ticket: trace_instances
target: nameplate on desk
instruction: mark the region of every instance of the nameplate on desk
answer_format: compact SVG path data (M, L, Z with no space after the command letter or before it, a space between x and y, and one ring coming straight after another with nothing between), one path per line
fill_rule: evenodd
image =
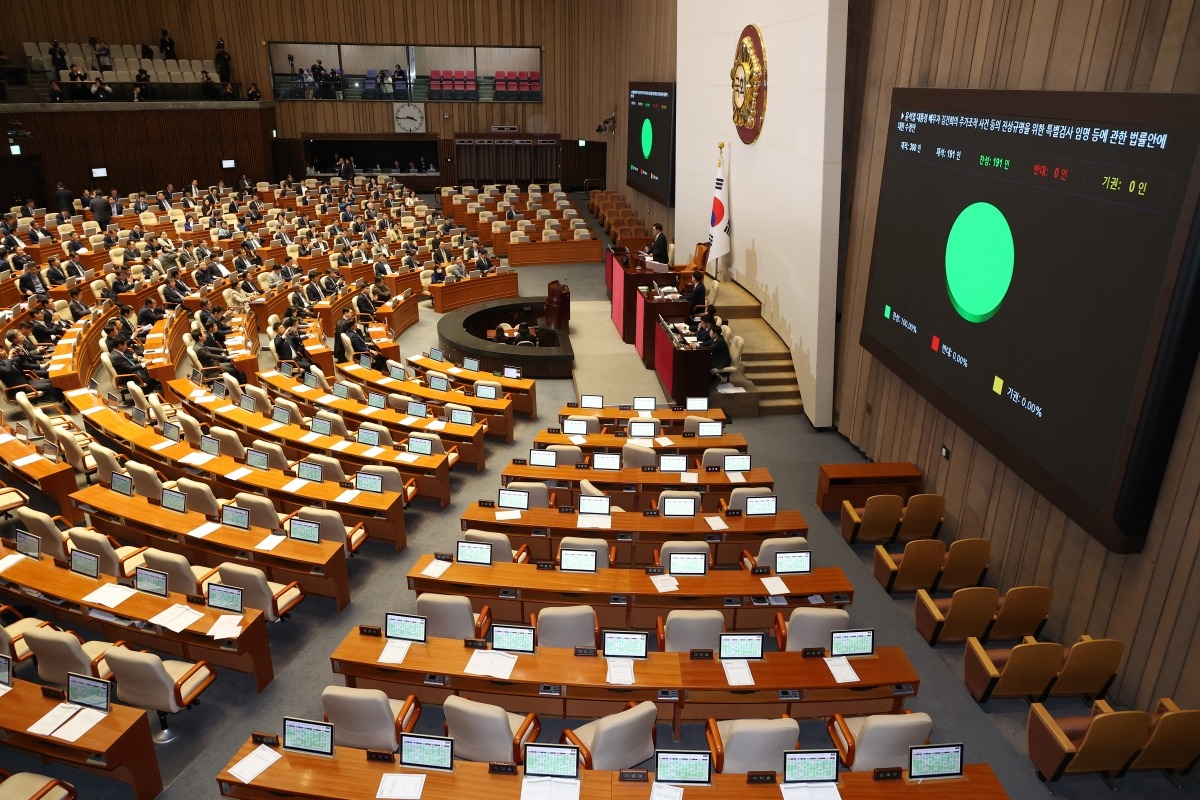
M548 536L548 529L542 528L535 528L531 530L531 537L543 538Z
M372 750L368 749L366 752L366 760L370 762L376 762L395 763L395 755L393 752L377 750Z
M884 780L897 780L902 778L903 768L898 767L878 767L873 770L873 779L877 781Z
M802 658L824 658L825 654L825 649L822 647L811 647L802 649Z
M527 459L513 458L512 463L513 465L522 466L527 465Z
M489 500L482 500L482 499L478 501L478 507L483 508L495 508L495 501Z
M265 745L269 747L277 747L279 744L279 738L278 734L266 732L254 731L251 735L252 742L257 745Z
M470 649L487 649L487 643L486 639L478 638L465 638L463 641L464 647Z
M586 463L576 463L574 468L585 470L590 469L590 465Z
M561 685L547 684L541 684L539 688L539 695L544 696L559 697L563 695L563 688Z
M747 784L776 784L777 780L775 771L750 771L746 773L746 780Z
M382 636L382 630L379 626L361 625L360 624L359 629L360 636L378 637Z
M350 481L338 481L339 488L350 489L354 488L354 483Z
M151 496L147 496L146 499L149 505L156 506L161 506L161 499Z
M552 562L538 562L536 566L538 570L547 571L553 571L556 569L556 565Z
M655 509L647 509L642 512L644 517L659 517L659 511Z
M673 405L671 408L672 411L677 412L684 411L686 407L678 405Z
M219 523L220 519L219 515L209 514L205 514L205 518L207 522Z
M43 696L49 699L62 701L66 699L66 695L65 690L56 687L42 686L41 688L41 692Z
M565 405L570 408L579 408L579 404L575 402L569 402Z
M517 765L512 762L498 762L494 761L489 763L488 768L488 774L501 775L518 775L518 770Z
M559 428L548 428L547 431L548 434L561 434L561 429Z
M648 774L647 770L641 769L628 769L619 771L619 782L635 782L644 783L648 782Z
M595 657L598 655L598 651L597 647L579 646L574 647L574 655L581 657Z
M727 508L725 512L725 516L730 518L741 517L743 514L742 510L738 509Z
M715 473L720 471L723 469L719 466L705 466L705 472Z
M628 436L627 432L623 431L615 431L613 435L617 438L627 438Z
M573 514L576 510L574 506L558 506L558 512L564 514Z
M453 554L448 552L435 552L434 555L435 560L449 562L453 563Z
M660 575L664 574L665 568L661 566L649 566L645 568L645 574L650 575Z
M618 410L624 411L628 411L632 410L632 406L627 404L622 404L618 406Z
M702 648L692 649L689 652L689 656L690 660L713 660L714 656L714 653L712 649Z
M644 473L653 473L657 471L657 467L653 466L642 466L640 470Z
M696 432L683 432L681 437L686 439L690 438L696 438Z
M63 569L70 569L70 563L66 560L55 557L53 561L54 566Z

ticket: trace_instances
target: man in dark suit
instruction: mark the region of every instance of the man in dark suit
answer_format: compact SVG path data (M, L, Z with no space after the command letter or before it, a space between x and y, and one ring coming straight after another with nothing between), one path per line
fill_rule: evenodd
M30 225L28 234L30 243L36 245L44 241L50 243L55 243L58 241L57 236L49 231L44 224L39 226L35 223Z
M293 361L305 371L312 367L314 362L304 346L294 320L289 319L290 327L285 326L282 321L276 323L274 327L275 336L273 340L277 357L281 361Z
M56 257L51 256L47 260L48 264L46 278L51 286L60 286L66 284L67 274Z
M115 208L119 209L119 205L115 196L110 199L98 195L92 198L89 205L93 218L99 225L101 229L105 229L110 223L111 217L120 212L112 210Z
M147 297L142 308L138 313L137 322L140 327L153 327L154 323L164 318L164 310L157 307L156 299L152 296Z
M361 316L366 316L374 319L375 309L375 305L370 296L369 286L364 286L362 290L354 300L355 312Z
M73 194L69 189L65 188L64 183L58 182L55 193L55 203L60 213L68 216L72 214L74 209L73 203L74 199Z
M304 288L305 296L310 303L314 304L326 299L326 295L320 284L319 275L317 269L311 269L307 276L308 280Z
M393 273L392 272L389 262L384 258L379 258L374 265L374 273L376 277L383 277Z
M18 281L18 287L25 297L31 297L47 293L48 289L43 283L34 263L30 260L25 265L24 271Z
M698 270L691 273L694 279L694 283L688 299L696 314L704 314L709 310L705 303L705 297L706 293L704 281L705 274L702 270Z
M496 268L485 250L480 249L475 262L475 269L480 271L482 275L486 276Z
M156 204L159 210L166 212L172 209L172 202L166 197L164 192L161 191L156 194Z
M669 250L667 240L663 231L663 227L661 223L656 223L653 225L654 237L650 245L645 248L645 252L649 253L651 257L655 262L662 263L667 263Z
M434 247L432 254L434 263L445 265L451 263L453 260L450 250L440 243L435 249Z
M135 213L140 214L146 211L150 208L145 196L145 193L140 193L134 203L132 209Z
M131 379L136 381L146 393L158 391L160 387L158 381L151 378L143 365L129 351L131 338L122 336L116 339L116 348L110 355L111 362L121 384Z
M347 330L353 352L347 355L356 361L363 355L369 356L372 360L374 369L382 372L387 370L387 358L365 338L357 325Z

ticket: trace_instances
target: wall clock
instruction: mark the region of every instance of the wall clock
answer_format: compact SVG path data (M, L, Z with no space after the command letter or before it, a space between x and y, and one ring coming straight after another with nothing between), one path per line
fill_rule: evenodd
M426 131L425 104L409 102L393 103L394 109L394 128L396 132L409 133L422 133Z
M752 144L760 135L765 115L767 88L767 62L760 30L754 25L747 25L740 34L735 50L734 62L730 73L732 94L732 118L740 139L747 144Z

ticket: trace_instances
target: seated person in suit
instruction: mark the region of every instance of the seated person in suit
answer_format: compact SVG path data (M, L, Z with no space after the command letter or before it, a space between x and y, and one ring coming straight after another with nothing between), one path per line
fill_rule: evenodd
M518 326L516 336L511 340L514 345L524 341L531 342L536 345L537 343L537 337L531 332L528 322L521 322Z
M703 314L710 311L705 304L705 299L706 291L704 282L705 274L704 270L697 270L691 273L693 277L693 285L690 293L688 299L697 314Z
M329 267L321 281L322 289L327 297L336 294L341 288L345 286L345 282L339 271L332 267Z
M481 248L475 262L475 269L481 272L484 277L495 271L495 267L493 262L486 251Z
M51 255L47 260L48 266L46 276L50 286L60 286L66 284L67 275L60 263L59 259Z
M293 361L305 371L311 368L314 362L304 345L297 326L295 320L289 317L285 321L276 322L273 331L274 335L273 342L278 359L282 361Z
M6 336L9 346L10 355L18 360L22 370L36 374L40 378L48 378L48 367L45 362L45 355L32 338L32 324L26 320L18 324L17 330L10 330Z
M61 337L67 326L62 323L55 315L50 304L50 298L46 295L38 295L30 312L33 327L32 331L34 339L40 344L53 344Z
M376 308L375 304L371 297L370 290L370 286L363 286L360 293L354 298L353 303L354 308L360 319L367 316L373 319Z
M147 329L152 328L156 321L163 319L164 315L164 309L157 307L156 297L150 296L145 299L142 309L138 312L137 321L139 326Z
M290 293L289 302L289 313L301 319L309 319L315 316L306 295L305 287L296 287L296 289Z
M266 279L268 289L274 289L285 283L282 273L282 265L275 263L272 267Z
M64 402L65 398L62 391L52 386L49 380L43 377L32 377L24 371L18 358L12 356L7 347L0 345L0 380L7 388L15 388L21 386L29 386L37 392L47 393L60 403Z
M432 274L430 278L430 284L441 284L445 282L447 276L444 265L441 263L435 263L432 269Z
M343 308L342 315L335 325L334 339L334 355L335 363L343 363L348 360L342 341L341 334L346 333L355 325L355 310L349 305Z
M367 338L361 326L354 326L349 329L348 333L353 351L351 355L354 361L364 355L371 357L374 370L386 372L387 368L387 359Z
M110 354L111 362L118 377L118 381L123 385L127 380L133 380L138 383L144 392L148 393L158 391L161 387L158 381L150 377L144 365L130 350L131 342L129 338L121 336L115 339L115 348Z
M77 232L73 232L70 236L67 246L68 254L76 252L89 252L86 244L81 238L80 234Z
M181 305L184 301L184 297L190 292L190 287L180 279L180 274L177 268L168 271L167 279L163 288L163 295L164 303L169 306L174 307Z
M310 269L307 275L307 281L304 287L305 296L309 303L314 304L322 301L326 299L326 294L321 286L319 273L317 269Z
M43 242L54 243L58 243L58 238L45 227L45 224L39 226L35 223L31 223L29 230L29 240L31 244L38 244Z
M388 302L392 297L392 293L385 284L382 277L376 276L370 288L371 296L373 303L378 307Z
M460 280L466 278L467 274L467 268L461 256L455 258L453 262L447 269L447 275Z
M711 339L703 343L697 342L692 345L692 349L706 349L710 351L710 369L722 369L732 365L731 355L726 341L721 332L715 328L715 322L709 314L706 318L710 325L714 325ZM712 375L711 382L715 384L719 380L716 375Z
M24 271L18 281L18 287L23 295L27 298L33 297L37 295L48 293L48 287L45 286L31 258L30 260L24 262ZM15 265L15 255L14 257L14 267Z
M374 272L375 276L380 277L392 274L392 271L389 262L384 258L379 258L374 265Z
M72 318L76 322L92 313L92 309L81 301L81 290L77 285L69 290L69 300L68 311Z

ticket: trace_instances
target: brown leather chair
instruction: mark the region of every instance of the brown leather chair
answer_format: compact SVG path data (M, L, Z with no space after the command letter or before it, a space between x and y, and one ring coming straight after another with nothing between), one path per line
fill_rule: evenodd
M1160 699L1152 718L1150 736L1126 769L1135 771L1164 770L1170 776L1189 773L1200 760L1200 709L1181 710L1175 702L1168 698Z
M985 703L993 697L1004 698L1026 697L1031 700L1042 696L1063 664L1064 646L1054 642L1039 642L1028 636L1019 644L1011 648L984 648L977 637L969 637L964 648L964 683L972 696L978 703Z
M1000 598L993 622L981 638L983 642L1019 640L1028 635L1038 636L1047 621L1053 594L1051 588L1038 586L1013 587Z
M956 591L951 597L934 599L924 590L917 590L915 609L915 622L917 630L930 645L948 642L963 642L970 637L983 637L994 619L999 599L999 592L994 587L969 587Z
M891 554L881 545L876 545L874 553L874 576L890 595L895 592L914 592L919 589L933 590L946 559L946 543L933 539L912 540L906 545L903 553Z
M1040 779L1050 782L1056 781L1065 775L1095 773L1115 774L1127 769L1147 740L1151 726L1151 715L1143 711L1114 711L1107 702L1100 700L1094 703L1091 715L1054 719L1040 702L1031 705L1027 725L1027 746L1029 755Z
M955 541L950 544L941 572L932 591L947 592L967 587L982 585L987 573L990 550L990 541L982 538L968 538Z
M1123 643L1114 639L1096 639L1084 634L1068 651L1052 682L1042 694L1041 698L1067 696L1083 696L1088 700L1103 699L1115 678L1123 653Z
M893 541L906 542L917 539L934 538L938 535L943 519L945 504L945 497L939 494L919 494L910 497L905 507Z
M852 545L859 541L874 542L889 542L894 539L903 513L903 498L897 495L876 495L868 498L864 508L855 508L847 501L843 501L841 512L841 531L844 539Z

